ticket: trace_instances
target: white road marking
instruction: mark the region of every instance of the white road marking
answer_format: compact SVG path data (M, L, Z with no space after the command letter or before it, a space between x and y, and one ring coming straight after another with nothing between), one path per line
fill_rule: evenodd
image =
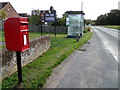
M119 62L118 59L118 50L113 49L113 47L108 44L110 43L106 40L103 40L103 42L105 46L111 53L117 62Z

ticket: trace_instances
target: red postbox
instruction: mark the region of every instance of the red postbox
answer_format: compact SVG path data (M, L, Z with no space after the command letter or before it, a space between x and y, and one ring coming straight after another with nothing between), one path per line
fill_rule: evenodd
M5 36L6 45L6 49L10 50L23 52L24 51L29 49L29 43L28 28L28 18L26 17L14 17L12 18L8 18L5 22L4 26Z

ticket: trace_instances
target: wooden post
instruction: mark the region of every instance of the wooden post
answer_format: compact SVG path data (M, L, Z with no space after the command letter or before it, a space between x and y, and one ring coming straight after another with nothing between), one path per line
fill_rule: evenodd
M17 51L16 52L17 60L17 64L18 76L18 83L21 84L22 82L22 72L21 59L21 52Z
M42 37L42 32L43 28L42 27L42 22L41 25L41 35Z
M78 42L79 41L79 37L77 33L76 35L76 41Z
M55 23L55 38L56 36L56 21Z

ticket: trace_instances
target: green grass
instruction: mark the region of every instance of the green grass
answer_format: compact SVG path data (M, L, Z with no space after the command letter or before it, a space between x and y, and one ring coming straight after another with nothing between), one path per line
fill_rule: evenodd
M5 41L4 37L4 33L1 29L0 31L0 41Z
M29 34L30 40L34 39L34 38L42 36L40 35L42 34L35 32L29 32ZM0 41L5 41L4 35L4 31L0 31Z
M0 46L0 50L1 49L5 48L5 46Z
M29 32L29 39L31 40L37 37L40 37L41 35L41 33L39 32ZM46 35L50 35L51 37L55 37L55 34L51 33L43 33L42 37L43 36ZM65 35L67 34L56 34L56 37L67 37Z
M104 27L116 29L120 30L120 25L101 25Z
M45 83L47 79L52 73L52 69L58 65L74 51L85 43L90 39L91 39L92 35L92 32L87 32L87 34L86 32L82 38L80 38L79 42L76 42L76 39L72 38L66 38L67 35L65 34L60 34L56 36L58 37L54 37L54 34L51 34L51 48L45 53L40 57L36 59L36 60L29 64L28 64L22 68L23 76L23 84L22 82L23 88L37 88L42 87ZM10 76L9 76L2 82L3 88L11 88L15 86L16 84L17 86L17 71L16 73ZM36 33L35 35L37 35ZM32 33L31 34L32 36Z
M29 39L31 40L37 37L40 37L42 35L40 33L36 32L29 32ZM5 41L4 36L4 31L0 31L0 41ZM52 34L43 33L43 35L47 35L54 36L54 34L50 33ZM58 36L56 37L60 37L61 35L65 35L63 34L57 34ZM0 49L5 48L5 46L0 46Z
M6 40L4 38L4 33L1 29L0 31L0 40L1 42ZM0 46L0 50L1 49L5 48L5 46Z

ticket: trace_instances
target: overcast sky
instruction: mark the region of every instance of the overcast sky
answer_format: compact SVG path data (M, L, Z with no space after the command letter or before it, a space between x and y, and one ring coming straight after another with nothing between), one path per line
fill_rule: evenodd
M85 19L90 19L94 20L97 19L98 16L102 14L104 14L110 12L111 9L118 9L118 3L120 0L4 0L0 0L0 2L10 2L18 13L26 13L31 14L31 10L36 9L44 10L48 10L50 8L51 4L57 12L57 14L60 18L64 12L72 10L73 11L80 11L81 9L81 2L83 1L83 10L85 14Z

